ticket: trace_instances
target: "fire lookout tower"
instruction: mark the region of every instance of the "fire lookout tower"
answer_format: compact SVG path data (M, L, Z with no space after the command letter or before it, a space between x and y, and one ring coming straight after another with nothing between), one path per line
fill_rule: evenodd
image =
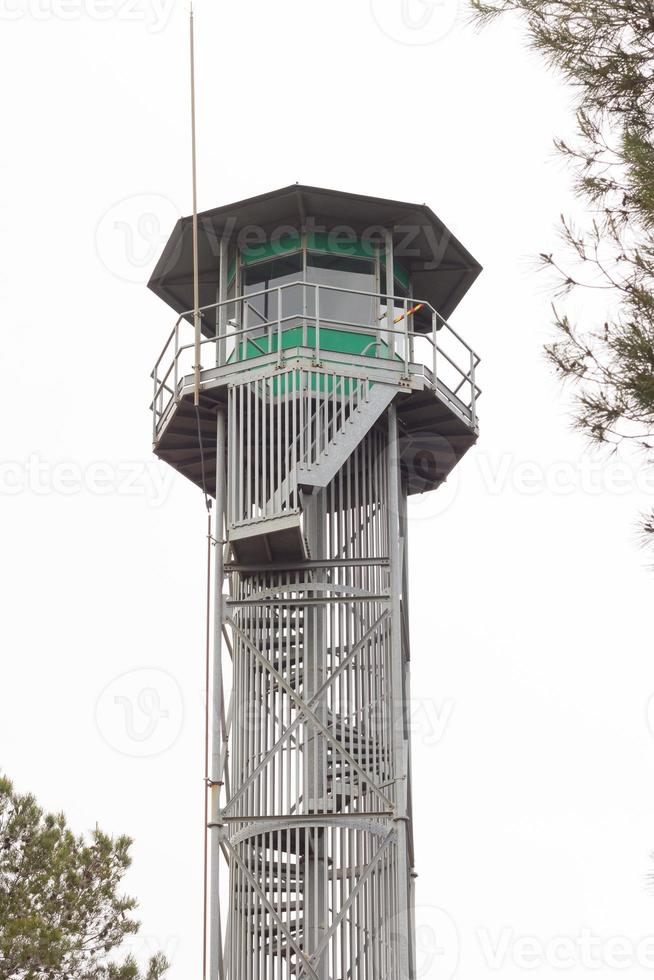
M215 499L216 531L213 628L210 851L211 867L210 947L212 980L411 980L415 977L411 757L407 715L410 656L408 623L407 496L436 489L477 439L478 356L446 321L480 272L479 265L428 207L296 185L198 215L201 344L200 405L195 407L193 219L179 220L148 285L179 315L153 371L153 437L155 453Z

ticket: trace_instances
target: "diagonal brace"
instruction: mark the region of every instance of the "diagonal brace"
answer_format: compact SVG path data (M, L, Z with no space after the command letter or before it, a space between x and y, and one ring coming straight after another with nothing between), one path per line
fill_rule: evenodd
M389 616L389 611L386 609L353 647L348 655L330 675L308 702L308 707L311 708L333 684L341 674L353 661L365 645L374 635ZM280 748L287 739L291 737L303 720L303 713L301 708L300 712L289 727L283 732L277 741L226 805L225 812L231 809L260 774L273 756Z
M242 871L255 892L278 927L288 940L289 944L300 959L304 972L314 980L320 980L306 956L294 939L261 888L258 882L245 863L236 849L227 838L223 836L223 842L233 859Z
M375 781L338 740L303 699L298 696L290 685L255 646L246 635L236 624L231 617L227 617L226 622L240 638L264 668L276 681L279 686L285 691L300 711L342 756L392 811L395 805L379 788Z

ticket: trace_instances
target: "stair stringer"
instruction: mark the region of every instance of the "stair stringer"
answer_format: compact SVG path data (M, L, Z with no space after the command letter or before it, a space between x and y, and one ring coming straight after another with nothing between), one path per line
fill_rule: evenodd
M361 399L346 421L344 427L322 452L317 461L309 467L301 461L297 470L297 479L299 487L324 488L330 483L396 396L401 389L397 386L377 382L369 388L366 397Z

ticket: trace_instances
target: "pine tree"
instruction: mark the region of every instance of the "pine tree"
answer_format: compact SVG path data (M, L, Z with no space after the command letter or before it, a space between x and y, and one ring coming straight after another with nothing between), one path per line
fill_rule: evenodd
M44 813L32 795L18 795L7 778L0 777L0 976L5 980L160 980L168 966L163 956L153 957L144 976L131 956L118 963L109 956L128 936L137 933L139 925L131 916L136 906L135 900L120 894L121 881L130 864L130 839L124 836L114 839L96 829L88 841L70 831L64 816Z
M530 45L564 76L577 94L577 139L574 145L559 139L555 147L572 165L577 193L587 205L587 219L580 229L562 215L563 257L547 251L540 256L543 265L554 270L558 279L553 307L557 338L546 349L547 356L559 376L576 384L574 423L597 444L614 447L627 439L645 453L644 465L651 465L654 433L654 4L648 0L496 0L471 0L476 22L483 25L503 13L513 12L524 20ZM606 314L597 322L574 323L565 311L564 297L582 289L606 290ZM643 517L643 530L654 536L654 512Z

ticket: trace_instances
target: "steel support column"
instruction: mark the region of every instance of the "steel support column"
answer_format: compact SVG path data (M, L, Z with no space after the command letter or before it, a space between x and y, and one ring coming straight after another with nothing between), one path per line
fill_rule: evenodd
M224 584L225 484L225 463L226 431L225 410L220 404L217 409L216 430L215 558L213 628L214 632L211 717L212 721L211 760L210 853L210 980L224 980L225 975L223 957L221 909L220 905L221 831L220 793L223 780L223 744L222 729L224 708L223 665L222 661L224 608L223 588Z
M409 751L406 694L406 668L402 638L402 613L401 602L403 582L403 548L400 518L403 494L401 483L397 414L396 407L392 404L388 411L388 451L387 455L389 506L388 511L391 570L391 633L393 738L395 769L395 820L397 825L398 901L397 934L399 961L399 980L414 980L411 968L413 939L411 935L410 866L408 841L409 837L408 776Z

